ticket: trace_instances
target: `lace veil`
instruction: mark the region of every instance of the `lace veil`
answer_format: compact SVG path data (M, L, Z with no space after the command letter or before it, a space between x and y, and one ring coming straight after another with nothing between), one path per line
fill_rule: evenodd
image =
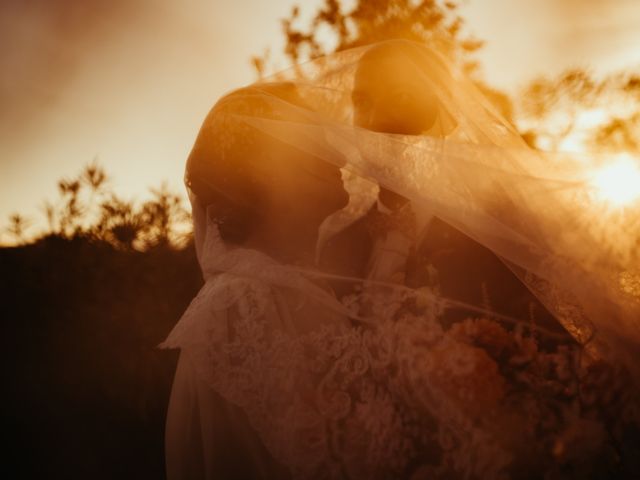
M238 126L255 129L344 169L352 199L349 206L324 222L323 239L364 213L375 200L378 185L410 200L418 218L438 217L497 254L545 304L570 333L582 343L588 343L600 354L636 367L640 332L640 209L640 204L617 207L600 196L592 179L610 158L585 154L551 154L532 150L472 83L451 62L425 46L404 42L406 55L420 73L419 82L434 95L444 136L381 133L354 126L353 88L357 65L369 46L341 52L300 65L233 95L235 103L258 96L264 109L247 113L235 109L230 115ZM302 102L291 102L272 94L267 87L274 82L293 85Z
M397 40L392 43L414 67L415 79L429 95L429 106L435 113L428 130L412 135L376 131L355 125L357 99L354 89L359 67L371 46L361 47L313 60L234 92L220 100L203 125L198 142L215 145L218 160L231 147L238 157L252 154L249 146L259 138L285 145L341 168L350 199L348 206L326 219L321 228L319 251L335 236L365 216L375 205L381 188L408 200L415 215L418 236L435 217L494 253L529 289L590 356L623 365L640 375L640 203L616 206L600 195L593 178L609 158L585 154L553 154L533 150L464 74L452 62L426 46ZM202 357L196 362L218 371L205 373L230 401L245 406L252 424L262 435L275 457L307 475L311 464L337 475L351 464L325 453L354 433L342 423L340 439L320 434L318 417L348 423L354 414L344 387L365 370L382 372L388 341L406 342L405 352L414 351L421 338L427 346L439 327L430 322L403 325L380 327L375 334L339 319L359 316L317 285L319 280L338 277L319 268L284 266L247 249L231 249L221 241L215 221L207 215L207 205L194 193L195 165L188 163L186 179L193 204L197 255L208 283L164 344L184 348L200 343L199 352L224 351L225 357ZM230 349L221 345L223 321L213 325L202 320L213 310L220 312L233 304L244 312L244 318L278 318L282 329L245 324L236 328L271 328L269 347L252 357L237 343ZM255 402L285 402L261 410L246 403L245 385L259 380L232 376L246 374L247 366L233 370L234 359L247 354L262 373L259 388L254 384ZM287 322L282 320L283 306L274 307L264 284L297 293L291 297L308 301L310 311L287 299ZM431 315L461 302L422 290L422 302L431 302ZM459 424L455 413L444 413L430 391L422 396L432 415L448 415L452 429ZM259 369L267 356L272 366L297 361L298 368L286 367L286 378ZM434 360L426 347L422 357L413 355L411 362L423 361L422 366L407 367L405 380ZM305 408L305 393L318 389L326 395L315 409ZM394 290L397 298L413 294L405 287L377 282L376 288ZM470 315L481 310L498 318L504 313L479 304L469 306ZM336 280L367 285L365 273ZM378 462L390 465L402 455L388 451ZM264 413L285 410L288 416L281 423ZM376 428L372 416L358 426L358 431ZM220 193L235 180L226 178L213 186ZM294 442L282 442L284 424ZM483 443L489 449L492 443L470 437L469 442ZM352 477L375 478L365 472L353 473ZM366 447L353 440L351 451ZM311 364L300 361L314 352ZM343 370L343 377L323 374ZM264 175L239 170L238 175ZM334 459L331 468L326 467L326 458ZM204 345L202 338L218 338ZM224 381L219 371L228 367ZM414 101L400 96L396 102ZM412 388L423 388L417 379ZM407 388L396 384L397 393Z

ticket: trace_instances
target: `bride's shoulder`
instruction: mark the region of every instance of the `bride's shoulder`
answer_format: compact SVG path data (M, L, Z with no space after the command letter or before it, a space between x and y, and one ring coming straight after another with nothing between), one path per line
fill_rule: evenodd
M226 272L220 272L208 278L198 293L192 300L167 338L160 346L164 348L184 348L190 345L205 344L210 341L226 341L226 331L229 325L224 321L231 318L250 319L254 320L265 315L268 311L273 310L274 300L274 293L266 282L244 276Z

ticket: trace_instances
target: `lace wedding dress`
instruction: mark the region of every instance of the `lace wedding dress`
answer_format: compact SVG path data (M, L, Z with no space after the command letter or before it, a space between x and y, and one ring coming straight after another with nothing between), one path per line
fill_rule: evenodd
M455 458L473 443L487 452L484 470L474 472L494 477L508 462L508 454L460 411L473 408L475 420L490 412L501 396L501 385L487 385L479 398L454 397L449 382L491 382L497 371L488 357L449 338L437 322L438 304L426 290L418 294L401 288L354 295L341 303L296 268L283 266L258 251L243 249L226 249L215 224L209 220L200 250L205 284L163 346L182 350L169 410L168 429L169 476L184 478L196 469L205 471L203 478L220 477L224 467L220 445L232 441L246 453L255 474L267 479L284 474L281 465L286 465L293 478L402 478L411 475L430 475L429 460L447 444ZM417 299L423 304L406 309L407 304Z

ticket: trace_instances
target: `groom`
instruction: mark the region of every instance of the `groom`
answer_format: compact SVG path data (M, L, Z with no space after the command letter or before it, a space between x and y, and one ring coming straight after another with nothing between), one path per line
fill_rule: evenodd
M406 42L389 42L370 49L360 58L357 66L352 94L355 125L374 132L413 135L428 133L435 136L444 136L446 124L439 119L437 100L432 94L424 89L424 84L420 80L421 74L409 59ZM415 242L415 229L410 216L410 206L407 200L391 191L381 188L377 201L364 216L327 242L320 260L321 266L332 273L361 278L399 283L404 283L404 270L409 251ZM336 286L339 294L348 291L348 285Z
M377 202L366 215L328 241L321 259L321 266L333 273L348 276L402 284L414 288L425 286L438 289L443 297L520 319L535 319L536 324L559 333L565 333L559 323L513 272L493 252L437 217L430 219L418 242L415 221L409 200L391 191L381 188ZM456 128L452 118L445 116L434 95L424 88L424 68L418 68L419 59L412 45L399 41L388 43L369 49L360 60L357 67L352 95L355 125L375 132L445 137ZM447 310L446 321L455 322L478 314L462 307ZM338 296L350 292L349 286L344 284L335 286Z

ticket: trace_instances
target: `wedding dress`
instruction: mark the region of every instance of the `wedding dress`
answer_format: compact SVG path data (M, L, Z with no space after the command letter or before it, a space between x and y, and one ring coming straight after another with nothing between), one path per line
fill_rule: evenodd
M306 464L322 454L315 452L321 447L314 445L314 429L321 433L324 425L320 416L313 417L304 397L313 386L301 384L310 380L294 370L293 366L312 368L303 350L305 342L312 344L329 331L336 335L347 328L347 311L335 298L291 268L280 265L261 252L241 248L227 249L220 237L217 225L208 218L200 205L194 201L193 210L197 225L205 225L205 231L197 233L197 250L205 278L205 284L163 346L182 349L170 404L167 429L169 478L243 478L241 467L251 472L250 478L287 478L287 472L274 461L261 442L279 459L290 467L293 459ZM229 454L237 455L241 453L240 459L230 462ZM263 434L261 441L253 429Z
M425 392L421 377L428 371L435 372L443 354L442 345L430 353L424 347L438 342L446 336L436 321L438 304L425 302L418 314L395 317L404 300L414 297L410 291L372 292L366 297L374 311L362 319L351 305L340 303L330 294L303 276L299 269L280 265L259 251L225 248L215 223L205 220L206 228L198 251L206 282L162 347L182 349L172 393L167 426L168 473L170 478L240 478L239 465L246 468L252 478L362 478L401 478L409 469L428 476L411 463L438 448L439 436L464 439L456 448L459 453L475 442L494 457L484 468L490 477L507 463L509 456L480 431L468 438L453 429L473 429L444 391L441 398L432 398L435 392ZM476 352L463 350L452 369L464 369ZM436 415L448 417L450 431L434 430L432 424ZM489 386L482 407L489 409L498 394ZM196 202L193 209L197 219L204 215ZM241 460L225 458L224 453L239 456Z
M195 244L205 283L162 347L182 349L167 421L167 458L169 478L233 477L229 470L242 465L254 478L522 478L522 474L560 476L568 464L578 478L585 469L609 468L609 441L630 425L638 425L637 397L631 375L638 375L640 354L640 228L637 204L618 212L594 193L590 177L604 160L600 157L547 154L531 150L452 63L424 46L400 42L422 75L418 79L435 97L446 135L408 135L372 131L355 126L352 93L359 62L370 47L358 48L315 60L222 98L205 122L199 138L223 151L243 149L243 135L269 137L342 169L351 203L325 220L320 229L317 268L285 265L258 250L225 244L205 202L194 192L193 164L187 166L187 183L193 208ZM486 299L474 301L452 289L449 297L439 290L437 269L429 264L419 274L428 280L414 286L406 277L406 265L431 227L445 236L460 235L494 255L555 319L560 328L553 331L517 310L503 312ZM607 390L617 392L605 407L619 413L607 424L589 410ZM402 196L408 203L392 212L376 200L381 187ZM283 85L294 90L302 101L290 101L272 92ZM463 270L455 276L462 287L478 280ZM226 465L225 442L238 458ZM632 458L625 445L617 446L621 458ZM453 320L447 316L454 308L466 314Z

